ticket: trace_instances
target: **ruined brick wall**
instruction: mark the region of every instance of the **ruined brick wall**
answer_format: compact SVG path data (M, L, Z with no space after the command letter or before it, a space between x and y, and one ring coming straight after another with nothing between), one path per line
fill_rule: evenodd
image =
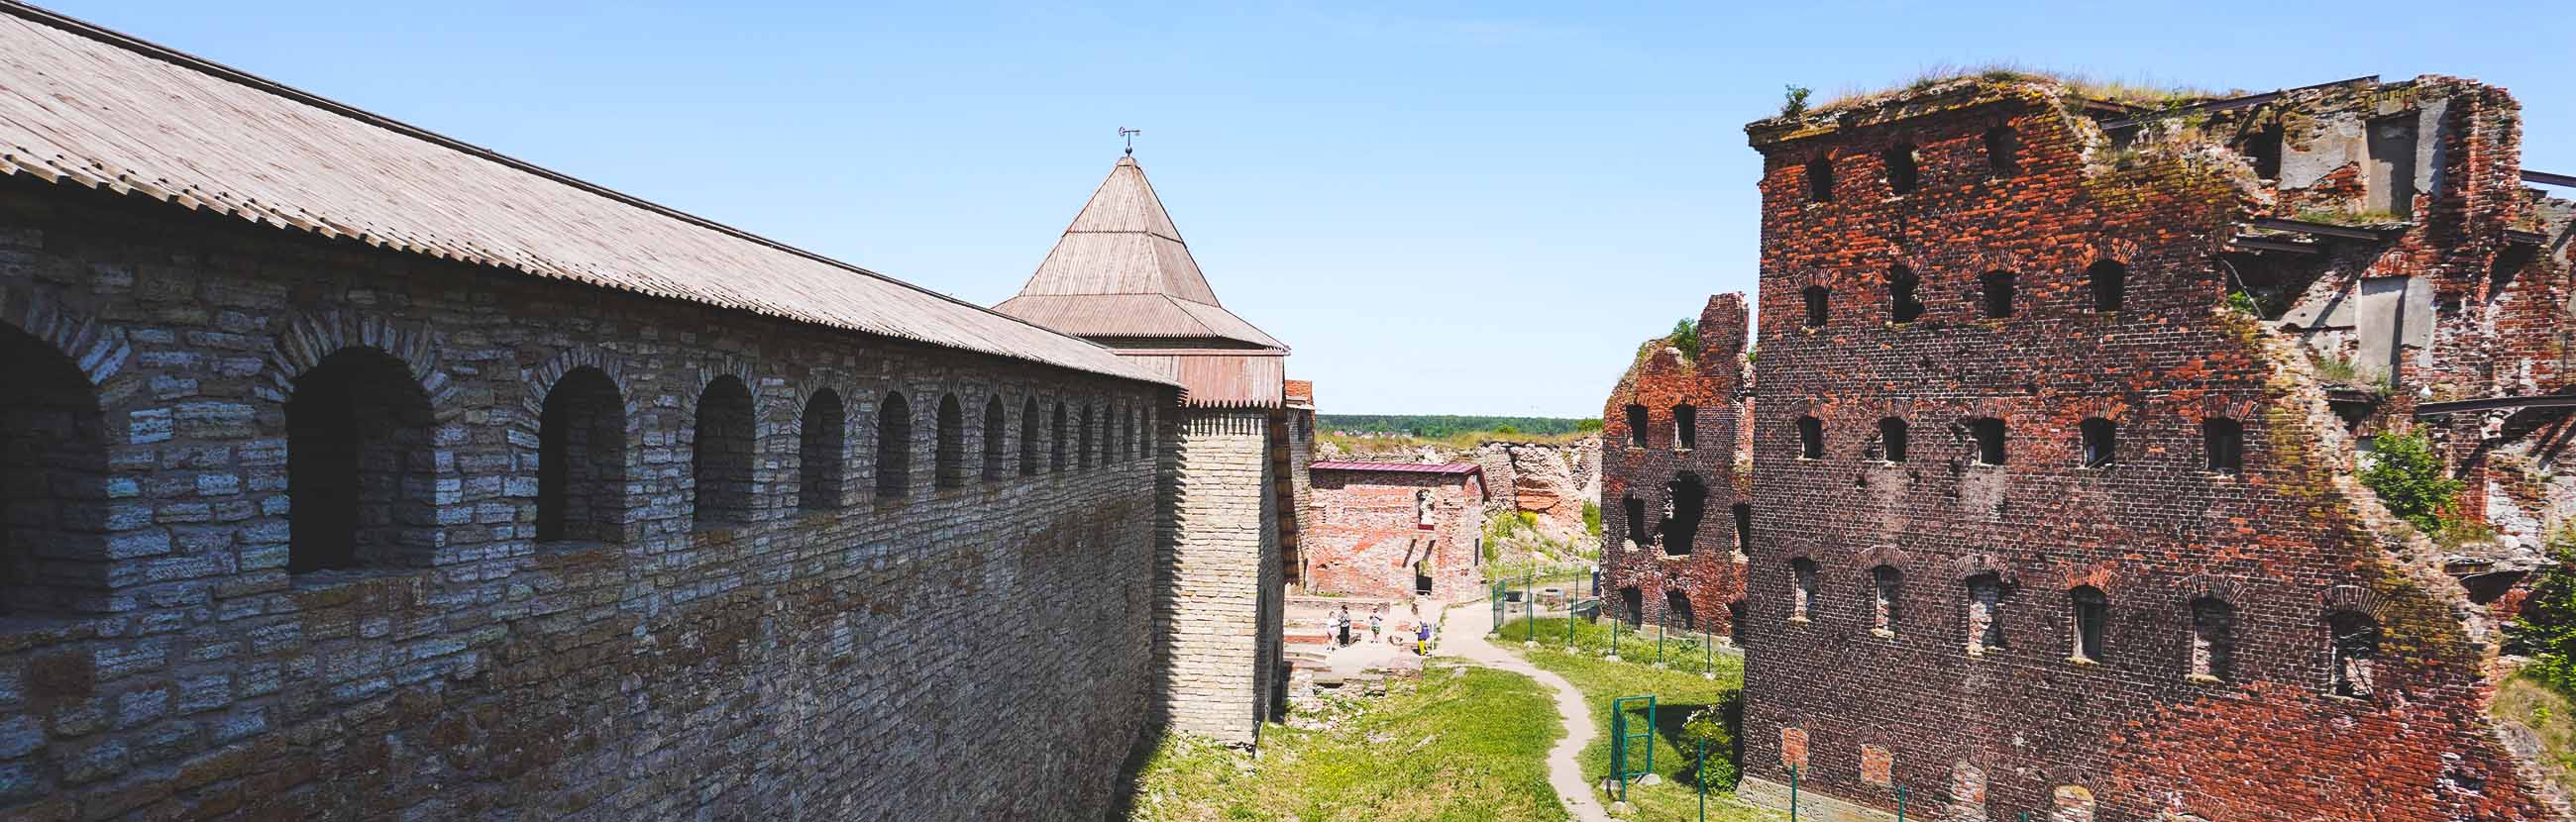
M1745 607L1746 549L1740 544L1739 519L1753 504L1749 476L1739 463L1740 428L1750 399L1740 393L1748 308L1739 294L1713 296L1702 312L1699 327L1701 350L1697 360L1683 360L1679 351L1652 340L1622 378L1603 409L1601 495L1604 613L1635 624L1673 625L1728 635ZM1690 516L1674 498L1685 474L1695 479L1703 496L1695 527L1677 528L1673 524ZM1690 443L1683 443L1675 414L1686 405L1693 421ZM1641 443L1631 421L1637 408L1648 423Z
M963 454L982 454L985 400L1004 400L1006 453L1016 452L1025 402L1126 410L1172 404L1171 389L334 243L20 178L0 181L0 339L43 346L93 390L103 458L96 476L8 477L8 488L52 482L60 508L94 513L80 538L8 547L62 557L38 578L81 593L45 612L13 597L0 654L0 815L13 819L226 818L261 819L1099 818L1148 710L1156 463L1118 448L1082 467L934 487L938 399L952 393L967 407ZM426 436L402 492L422 502L398 527L417 553L361 570L288 573L293 517L321 512L290 494L287 402L318 361L345 347L369 348L427 402ZM602 541L535 543L542 405L567 375L603 375L619 396L603 417L623 427L626 506L610 506ZM707 529L692 521L695 406L702 387L729 375L753 395L746 522ZM825 388L845 403L843 482L820 508L799 508L801 409ZM910 479L900 499L874 493L879 402L896 390L911 396Z
M1401 599L1417 595L1419 569L1429 569L1430 599L1439 602L1463 601L1487 595L1481 581L1481 547L1486 493L1478 475L1342 470L1315 471L1315 490L1318 518L1303 534L1308 553L1309 592ZM1416 499L1419 493L1429 493L1429 525L1423 525Z
M2551 818L2484 718L2490 641L2453 615L2472 607L2422 539L2409 540L2349 478L2351 444L2290 340L2221 305L2233 285L2217 259L2245 219L2271 207L2238 158L2205 145L2118 147L2053 84L1966 79L1805 117L1765 121L1748 128L1765 157L1761 315L1753 451L1755 485L1743 753L1746 797L1778 806L1795 764L1821 818L1867 818L1891 809L1895 787L1907 787L1914 812L1950 819L2337 819L2415 820ZM2212 471L2207 420L2242 424L2242 468ZM2335 627L2377 623L2375 659L2339 660ZM2103 306L2090 272L2105 259L2126 266L2120 300ZM2112 424L2107 463L2092 464L2080 435L2088 418ZM1990 272L2014 275L2003 316L1986 310ZM1881 420L1906 423L1905 458L1891 456ZM2001 454L1980 454L1999 421ZM1831 172L1813 185L1809 164L1822 158Z
M1155 705L1158 720L1171 728L1238 745L1257 745L1261 722L1270 717L1278 688L1284 601L1271 436L1276 412L1259 410L1184 409L1173 414L1164 455L1167 490L1157 527L1163 531L1157 555L1156 657L1161 676Z

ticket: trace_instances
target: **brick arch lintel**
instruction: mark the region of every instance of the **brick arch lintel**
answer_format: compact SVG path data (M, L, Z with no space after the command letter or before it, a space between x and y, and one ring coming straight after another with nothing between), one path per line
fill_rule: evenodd
M2388 606L2384 596L2378 592L2360 586L2350 585L2339 585L2328 589L2323 596L2323 609L2328 614L2346 611L2365 614L2384 625L2389 621L2385 612Z
M414 325L336 309L296 313L287 320L265 362L265 379L256 385L254 394L267 401L283 404L292 396L295 380L330 356L349 347L376 348L402 363L425 397L434 425L448 424L465 410L456 400L460 387L442 368L435 331L424 325Z
M104 407L110 398L130 393L131 379L121 377L125 363L132 358L132 348L123 331L100 324L91 314L64 306L52 292L23 286L0 289L0 321L46 343L72 362L87 379Z
M545 401L562 378L578 369L586 367L598 369L618 391L624 428L630 437L636 433L640 405L630 380L624 373L622 359L589 345L577 345L563 350L539 364L522 370L521 377L525 390L521 397L521 412L513 422L513 429L533 435L541 423Z
M1962 582L1980 575L1993 574L2006 586L2014 586L2020 584L2017 573L2011 564L1998 554L1987 552L1976 552L1959 555L1951 561L1952 575Z

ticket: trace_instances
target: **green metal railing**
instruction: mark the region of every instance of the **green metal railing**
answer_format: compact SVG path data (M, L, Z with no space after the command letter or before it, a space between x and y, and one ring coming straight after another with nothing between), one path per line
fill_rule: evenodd
M1612 773L1619 791L1619 801L1626 801L1629 782L1653 772L1655 717L1657 697L1652 695L1613 698ZM1641 732L1630 732L1627 705L1642 702L1646 710L1645 730ZM1631 747L1638 741L1644 742L1644 756L1641 763L1629 754Z

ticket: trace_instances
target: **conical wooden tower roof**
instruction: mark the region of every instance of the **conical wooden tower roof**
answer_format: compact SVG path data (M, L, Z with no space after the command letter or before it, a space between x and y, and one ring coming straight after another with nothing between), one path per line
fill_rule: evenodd
M1286 349L1284 344L1222 307L1141 168L1131 157L1120 159L1019 294L995 307L998 311L1059 332L1083 337L1194 340L1223 345Z

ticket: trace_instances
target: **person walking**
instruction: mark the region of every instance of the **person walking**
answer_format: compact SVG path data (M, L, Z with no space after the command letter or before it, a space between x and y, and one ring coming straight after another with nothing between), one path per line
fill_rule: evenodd
M1415 644L1416 655L1423 655L1427 656L1433 632L1432 624L1427 620L1417 622L1417 640Z
M1345 647L1352 643L1350 634L1351 620L1347 604L1343 605L1335 615L1335 624L1338 634L1338 643L1336 647Z
M1374 607L1368 619L1371 641L1375 642L1381 640L1382 615L1385 607L1382 603Z

